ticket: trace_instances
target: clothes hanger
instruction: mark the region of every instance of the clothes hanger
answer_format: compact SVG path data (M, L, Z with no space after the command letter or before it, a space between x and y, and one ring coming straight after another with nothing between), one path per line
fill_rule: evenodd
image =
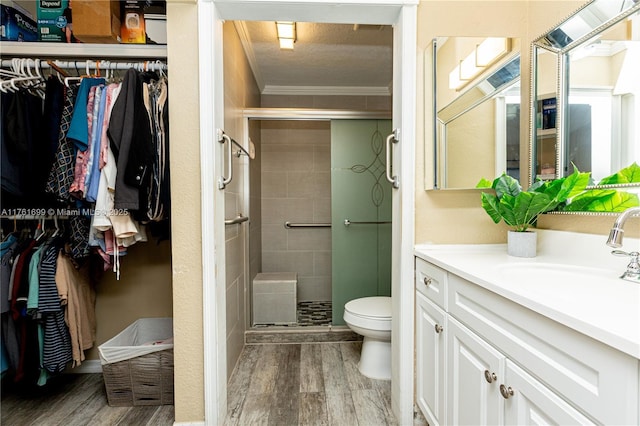
M75 77L69 76L64 78L64 83L66 87L70 87L70 83L73 82L77 81L81 81L83 77L80 74L80 72L77 66L77 62L74 61L74 66L76 70L76 75Z

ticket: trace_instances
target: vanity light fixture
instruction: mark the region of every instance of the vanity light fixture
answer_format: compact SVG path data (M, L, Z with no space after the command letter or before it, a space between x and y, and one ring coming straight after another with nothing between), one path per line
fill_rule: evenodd
M453 69L449 75L449 89L460 90L483 71L495 63L511 50L510 42L510 38L495 37L491 37L484 40L464 59Z
M280 44L280 49L293 50L296 39L296 23L289 21L276 21L277 36Z

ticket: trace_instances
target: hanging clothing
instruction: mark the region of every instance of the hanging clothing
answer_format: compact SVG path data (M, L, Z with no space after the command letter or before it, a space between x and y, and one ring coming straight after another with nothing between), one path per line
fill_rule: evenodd
M75 147L72 139L67 138L67 134L73 112L73 106L75 101L78 88L76 83L65 89L65 94L59 132L58 133L58 144L53 164L50 170L47 182L45 189L47 193L54 195L58 201L66 204L71 200L69 189L73 181L74 173L75 151Z
M125 179L125 173L132 142L135 136L136 128L139 122L140 112L136 115L136 96L138 85L137 71L132 68L125 73L120 92L112 110L111 119L108 131L108 135L119 173L116 178L116 184L114 206L117 209L139 210L139 200L138 187L128 183Z
M86 264L80 271L75 268L70 258L60 251L58 255L55 280L62 303L66 305L65 320L70 333L72 352L72 366L78 366L85 358L84 351L92 347L95 340L96 330L95 305L95 292L90 284Z

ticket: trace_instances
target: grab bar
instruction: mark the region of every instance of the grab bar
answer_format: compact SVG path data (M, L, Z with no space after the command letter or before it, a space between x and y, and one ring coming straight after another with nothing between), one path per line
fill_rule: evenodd
M345 226L349 226L352 224L388 224L393 222L391 221L352 221L348 219L344 219L344 224Z
M393 188L398 189L400 185L399 183L399 179L397 175L392 176L392 161L391 157L392 145L399 142L399 129L394 129L392 133L386 138L385 149L385 157L386 161L385 168L385 176L387 180L391 183Z
M238 224L249 220L249 217L245 216L244 216L240 213L239 212L238 216L232 219L226 219L225 221L225 225L229 225Z
M230 183L233 177L232 150L231 142L231 138L227 135L220 129L217 130L218 141L223 145L222 149L224 152L224 145L226 140L229 144L227 154L228 173L229 173L228 177L224 177L224 163L222 169L223 171L219 179L218 184L218 189L225 189L226 185Z
M284 227L287 229L298 228L318 228L331 227L331 223L292 223L288 221L284 223Z

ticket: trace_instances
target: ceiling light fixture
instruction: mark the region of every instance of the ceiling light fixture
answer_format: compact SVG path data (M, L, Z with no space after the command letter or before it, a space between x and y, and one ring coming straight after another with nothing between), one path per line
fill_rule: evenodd
M296 40L296 23L288 21L276 21L277 36L280 44L281 49L291 50L294 48L294 44Z
M477 45L475 49L453 69L449 75L449 88L459 90L466 85L485 70L507 54L510 50L510 39L506 38L498 38L492 37L486 39L481 43Z

